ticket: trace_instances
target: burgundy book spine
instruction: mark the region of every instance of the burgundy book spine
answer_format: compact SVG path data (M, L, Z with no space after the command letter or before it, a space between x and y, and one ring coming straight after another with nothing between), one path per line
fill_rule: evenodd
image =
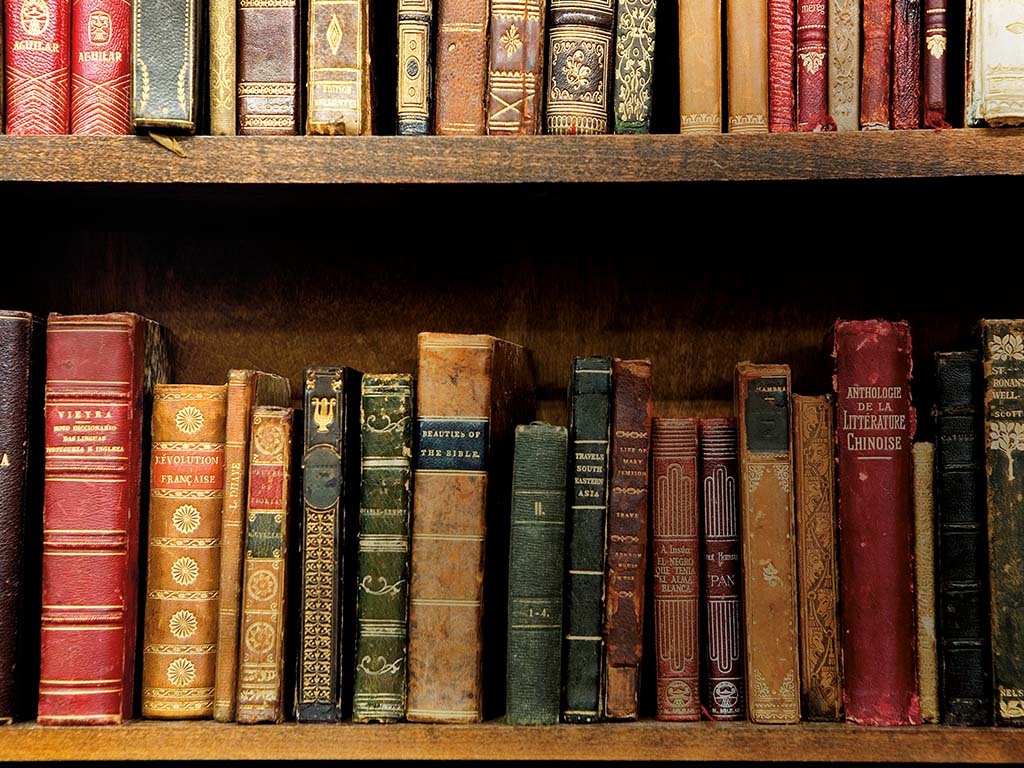
M698 454L697 420L693 418L655 418L652 430L652 526L653 592L655 631L657 720L694 721L700 719L699 670L699 547Z
M860 126L862 130L884 130L890 128L891 58L892 21L893 17L892 0L863 0L862 17L862 56Z
M906 130L920 128L921 110L921 30L922 0L895 0L894 7L893 48L892 121L894 129Z
M71 115L70 129L73 134L130 134L130 84L131 70L130 43L131 3L126 0L73 0L72 14Z
M6 44L4 73L6 89L6 133L15 135L67 134L69 129L70 21L70 0L10 0L6 4L4 39Z
M924 47L922 52L923 84L923 125L929 128L942 128L949 127L946 117L946 96L947 0L924 0Z
M837 320L834 328L835 388L837 398L836 429L838 464L841 593L845 679L844 698L847 720L858 724L889 726L921 723L917 678L913 558L912 453L911 442L915 432L915 412L910 398L911 338L907 322Z
M829 116L827 79L828 63L827 51L828 47L827 6L825 0L797 0L796 41L796 75L797 81L796 98L797 120L796 127L798 131L835 130L835 124Z
M795 127L795 75L794 71L795 33L794 25L795 7L795 0L768 0L769 31L769 132L792 132Z

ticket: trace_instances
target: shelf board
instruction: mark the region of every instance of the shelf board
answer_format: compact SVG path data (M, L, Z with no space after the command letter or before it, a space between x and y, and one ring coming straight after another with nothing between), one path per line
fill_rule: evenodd
M760 181L1024 175L1024 129L953 129L908 131L694 136L665 135L631 136L447 137L195 137L179 139L186 157L178 157L146 137L0 136L0 182L47 182L193 184L473 184L731 181Z
M0 729L0 755L6 760L76 760L319 759L403 760L407 759L628 760L842 762L950 762L1016 763L1024 752L1024 729L991 728L973 729L933 726L885 729L841 724L802 724L794 726L757 726L746 723L709 723L676 724L647 721L632 723L605 723L588 726L514 727L497 723L458 726L414 724L374 725L288 724L251 726L205 722L165 722L137 721L121 726L79 727L46 727L23 723Z

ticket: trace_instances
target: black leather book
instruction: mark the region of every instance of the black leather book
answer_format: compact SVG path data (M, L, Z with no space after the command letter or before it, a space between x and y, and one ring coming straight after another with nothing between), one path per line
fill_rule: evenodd
M137 130L167 131L191 134L197 131L200 51L203 47L203 23L200 0L187 0L175 2L168 0L139 0L132 5L132 127Z

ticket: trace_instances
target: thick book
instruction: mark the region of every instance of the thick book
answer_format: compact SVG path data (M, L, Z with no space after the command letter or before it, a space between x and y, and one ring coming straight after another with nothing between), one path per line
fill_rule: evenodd
M916 129L921 125L921 68L922 0L893 0L892 61L892 93L891 97L892 127L899 130Z
M543 72L545 49L545 21L547 6L546 0L491 0L490 17L490 54L488 80L487 133L493 135L541 134L542 130Z
M835 721L842 718L842 675L840 667L839 596L834 430L833 405L831 397L793 395L794 467L796 488L797 552L801 661L801 694L805 719Z
M208 54L209 78L208 87L210 134L217 136L232 136L236 134L237 62L237 13L235 0L208 0Z
M993 718L989 632L988 559L984 467L984 439L981 420L981 367L977 350L936 353L935 447L936 467L934 499L937 536L937 573L939 601L939 670L942 723L949 725L990 725Z
M339 722L350 705L354 598L354 533L359 495L358 473L360 372L344 366L311 366L304 369L302 481L302 508L299 512L298 560L296 620L294 717L299 722Z
M567 428L539 422L516 427L513 471L510 545L508 561L509 578L506 719L512 725L554 725L559 721L562 630L562 605L566 486Z
M398 66L397 111L397 134L402 135L424 135L432 132L433 120L433 80L434 60L433 37L434 0L398 0L398 46L397 62Z
M221 722L234 721L237 690L240 591L249 471L249 454L251 430L251 411L254 406L266 405L284 407L290 403L290 384L286 378L265 372L243 369L234 369L228 372L225 443L225 466L220 541L220 574L214 719Z
M608 474L612 386L612 359L608 357L589 357L574 359L570 387L570 444L568 473L571 492L567 532L567 572L565 578L566 624L565 628L563 721L576 723L592 723L600 719L603 707L603 650L606 526L608 503Z
M756 723L794 723L800 721L800 676L792 446L790 370L786 365L742 363L737 364L735 393L741 478L740 489L746 647L748 719Z
M414 383L411 374L367 374L362 379L360 465L361 469L356 607L357 616L353 720L357 722L393 722L404 719L407 699L407 658L414 409Z
M284 721L284 678L287 575L293 417L291 407L257 406L252 409L246 540L243 575L236 721L240 723L274 723Z
M481 135L485 134L488 64L489 0L437 0L437 18L434 107L435 111L434 132L439 135Z
M891 124L892 45L893 25L893 0L863 0L861 37L862 43L860 111L860 130L888 130Z
M742 585L739 507L739 474L736 419L732 417L710 417L699 420L699 439L701 459L702 539L704 588L703 593L703 678L702 707L708 719L720 722L746 719L746 698L743 618L741 589Z
M918 442L913 445L913 485L915 532L914 565L915 569L916 629L921 717L923 723L939 723L939 696L937 658L935 570L934 543L934 443Z
M5 60L4 73L6 90L5 99L6 112L5 119L6 133L13 135L67 134L70 127L70 38L71 7L70 0L10 0L6 4L4 23Z
M795 108L796 104L795 89L795 25L796 5L795 0L768 0L769 87L769 131L774 132L792 132L795 127Z
M132 4L132 127L138 131L170 131L188 134L195 133L198 127L198 95L201 37L200 0L140 0Z
M916 416L911 401L911 334L907 322L837 320L833 329L834 386L836 395L836 436L838 463L842 640L844 676L844 707L847 720L857 724L893 726L920 723L920 704L918 696L914 607L912 478L911 442L915 434Z
M170 365L161 327L136 314L63 315L52 313L47 324L43 530L42 620L38 723L52 725L117 724L133 716L139 573L140 524L145 441L144 404L154 385L165 380Z
M722 132L722 3L718 0L685 0L679 3L679 92L680 134L717 134Z
M766 0L726 0L726 29L727 51L726 72L728 115L727 131L731 133L761 133L769 131L768 38L768 6Z
M861 22L861 0L828 0L827 8L828 70L827 74L829 114L835 122L837 131L858 131L860 126L861 40L860 36Z
M156 386L153 400L148 527L148 547L142 669L142 717L165 719L209 718L213 715L220 566L220 538L223 498L226 385L165 384Z
M550 0L546 79L548 84L545 111L546 132L550 134L573 135L608 134L609 80L612 63L612 37L616 0Z
M29 688L38 672L39 570L39 547L41 499L39 483L42 458L41 426L43 382L40 361L46 361L42 320L28 312L0 311L0 425L0 596L0 724L8 724L17 718L32 718L34 711L27 703L31 698Z
M504 707L505 687L507 569L503 563L507 555L514 426L533 420L535 383L527 349L488 335L425 333L418 336L417 446L414 464L414 498L410 593L407 720L425 722L476 722Z
M301 133L300 112L300 11L297 0L238 0L237 27L237 135L295 135Z
M969 127L983 126L1000 127L1023 125L1024 121L1024 47L1020 42L1024 33L1024 0L969 0L967 7L967 60L965 112L965 125Z
M989 572L992 669L996 719L998 724L1024 726L1024 577L1019 566L1024 545L1024 518L1021 514L1021 498L1024 493L1024 465L1019 461L1024 438L1024 320L980 320L984 384L983 405Z
M71 10L71 64L70 131L75 134L128 134L130 130L130 35L131 3L126 0L73 0Z
M656 22L656 0L616 0L615 49L614 57L615 69L612 101L614 120L614 133L619 134L650 134Z
M696 418L663 418L653 418L651 444L651 552L656 668L656 716L658 720L681 721L697 721L701 716L699 604L700 585L698 432Z
M829 97L827 80L828 66L828 42L827 5L819 0L796 0L795 56L796 78L796 131L836 130L836 123L829 115Z
M613 361L614 391L612 409L609 494L607 532L606 603L604 633L606 646L604 663L605 699L605 717L618 720L637 719L639 712L640 667L642 662L648 527L649 461L653 404L652 393L652 365L650 360L621 360L616 357Z
M927 128L939 128L950 127L946 117L947 107L947 67L946 52L948 39L947 30L947 0L924 0L923 7L924 20L923 25L924 47L922 51L922 92L923 126Z
M367 135L373 132L373 98L371 68L371 0L310 0L307 24L307 70L306 133L313 135Z

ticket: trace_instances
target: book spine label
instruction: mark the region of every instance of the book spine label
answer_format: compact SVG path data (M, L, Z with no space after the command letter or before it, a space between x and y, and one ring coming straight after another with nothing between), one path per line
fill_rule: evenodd
M790 425L790 378L788 366L741 363L737 368L736 398L738 415L741 475L741 504L747 667L749 672L747 696L750 721L758 723L794 723L800 720L796 573L792 445Z
M893 0L864 0L862 14L862 37L863 43L860 112L860 126L862 130L884 130L890 128L890 96L892 77Z
M651 531L652 540L653 592L657 673L656 711L658 720L695 721L700 719L699 656L699 583L700 579L697 420L692 418L659 418L652 421L652 485L653 489Z
M143 331L141 317L123 314L88 316L50 316L47 329L47 363L43 532L43 599L38 722L42 724L86 724L119 723L132 716L137 601L142 430Z
M287 540L290 489L289 485L292 444L292 409L257 405L252 411L247 526L243 577L236 721L243 723L282 722L284 718L283 691Z
M434 9L433 0L398 0L398 45L397 134L402 135L423 135L431 133L433 112L433 85L432 80L434 59L431 33Z
M162 385L155 388L153 414L144 643L142 666L142 716L151 718L178 719L211 717L214 700L220 563L219 541L223 495L226 386Z
M830 116L835 120L837 131L855 131L859 129L860 101L860 52L861 0L828 0L827 21L828 54L827 58L828 105Z
M405 716L407 696L407 651L411 500L411 470L414 418L413 377L406 374L365 375L362 384L361 419L361 499L360 503L357 586L357 631L353 718L356 722L396 722Z
M843 633L844 699L847 720L861 724L896 725L920 723L914 615L912 474L911 444L916 423L910 395L911 339L907 322L867 321L837 321L834 331L835 387L837 398L837 428L841 593Z
M557 724L559 718L561 658L563 562L566 486L567 429L542 423L518 426L515 435L509 568L507 689L506 720L513 725Z
M913 445L915 540L915 586L920 705L922 722L939 723L939 708L935 598L934 519L933 481L934 477L934 447L932 443L919 442Z
M613 106L616 134L650 134L652 88L656 22L656 0L617 0L617 9L615 33L615 75L613 93Z
M703 507L704 597L704 647L705 683L703 701L706 714L711 720L726 721L743 720L746 716L746 700L743 622L741 599L741 563L739 530L738 465L736 420L731 417L701 419L699 434Z
M895 0L893 7L893 71L892 94L892 121L894 129L915 129L920 127L921 113L921 46L922 0Z
M13 0L6 4L5 27L6 60L4 70L6 82L6 132L12 135L67 134L70 126L70 34L71 12L70 0Z
M764 0L726 0L726 37L730 42L727 47L728 133L762 133L768 131L769 95L768 76L768 6Z
M546 133L567 135L607 134L608 130L610 58L615 7L614 0L598 0L592 3L581 0L551 0L547 72L548 91L545 111Z
M297 4L292 0L238 0L237 28L238 38L237 81L237 134L242 135L295 135L301 133L298 108L300 14Z
M236 94L237 90L236 69L237 14L235 0L209 0L208 12L209 28L209 114L211 135L232 136L236 134Z
M613 364L614 394L613 401L610 490L609 497L605 632L606 646L605 671L605 712L608 719L636 719L638 715L638 693L642 648L647 541L649 455L652 414L652 366L649 360L615 360Z
M1024 16L1024 0L973 0L967 6L968 60L965 124L969 127L979 126L1002 127L1024 125L1024 79L1020 74L1024 67L1024 48L1021 44L1021 21Z
M487 133L492 135L537 134L541 132L541 106L543 94L543 75L546 3L542 0L491 0L490 19L490 58L488 78L488 100Z
M435 133L441 135L483 135L485 131L487 89L489 4L488 0L438 0L437 38L435 84Z
M822 0L796 0L796 79L797 83L796 98L796 130L801 131L811 131L834 127L834 123L829 116L827 74L830 63L828 59L828 41L827 4Z
M680 132L684 134L717 134L722 132L722 3L715 0L685 0L679 3L679 28Z
M1024 575L1016 565L1024 548L1024 518L1020 514L1020 498L1024 491L1024 465L1019 460L1024 443L1024 321L982 321L984 392L984 427L987 494L992 658L996 711L999 724L1024 726Z
M806 719L833 721L842 719L842 679L840 664L838 605L837 535L834 458L834 425L832 400L826 396L812 397L793 395L794 463L796 486L797 541L801 655L801 691Z
M769 72L769 131L774 132L792 132L795 126L795 33L794 22L796 10L794 0L768 0Z
M983 439L980 418L980 364L977 351L936 353L936 464L935 505L938 535L938 564L941 710L944 723L950 725L989 725L992 721L992 702L988 599L986 512L982 467Z
M306 133L316 135L369 135L372 131L372 108L370 56L370 21L371 3L367 0L311 0L309 8L307 49L308 89Z
M924 0L924 46L922 50L923 90L923 126L929 128L947 127L946 116L946 96L947 0Z
M71 132L77 134L127 134L130 130L130 33L131 3L124 0L74 0L72 7L72 28L70 126Z
M612 359L607 357L576 358L573 368L571 404L571 436L570 469L572 493L568 532L567 619L565 642L565 670L563 719L568 722L587 723L595 722L600 718L602 705L603 622L609 442L612 383Z

